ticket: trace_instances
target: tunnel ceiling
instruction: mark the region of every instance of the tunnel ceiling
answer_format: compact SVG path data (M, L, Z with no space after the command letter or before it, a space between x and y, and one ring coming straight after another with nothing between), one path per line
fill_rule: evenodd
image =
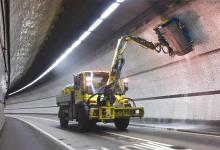
M48 67L59 54L63 51L66 46L70 44L72 40L68 39L74 39L86 25L88 25L106 5L112 1L94 0L82 0L78 1L68 0L23 0L13 0L10 5L11 13L11 62L11 88L21 85L25 84L37 76L40 72Z
M44 71L64 52L67 47L71 45L73 41L77 39L93 22L113 1L95 0L86 0L74 1L70 0L58 1L54 5L50 0L39 3L37 6L30 6L27 8L39 6L38 12L41 19L32 19L32 25L26 30L22 31L20 26L29 25L28 17L26 17L27 21L23 21L18 28L16 27L15 22L21 22L18 18L23 15L16 14L15 11L12 11L12 17L18 16L17 21L14 21L12 28L13 33L20 33L19 35L15 34L12 38L13 47L14 51L12 56L15 56L12 61L13 65L14 65L12 78L14 79L9 91L14 91L24 86L32 81ZM81 54L79 59L97 49L120 31L126 34L125 30L129 22L141 16L147 20L150 14L148 10L157 12L165 10L169 4L170 6L171 1L162 1L164 0L151 1L141 0L137 3L132 0L126 0L114 14L104 21L100 27L95 31L91 37L82 44L79 49L77 47L76 51ZM53 73L51 73L43 80L41 82L49 79L53 77ZM38 25L37 32L31 28L36 24ZM22 41L18 41L20 37L24 39ZM18 6L20 1L16 1ZM51 14L51 15L47 15L49 11ZM20 7L13 6L17 9ZM50 18L52 15L54 18ZM138 20L134 21L138 23ZM42 36L39 36L41 32ZM38 22L41 21L41 24ZM51 19L51 21L47 20ZM23 47L19 47L23 45ZM57 6L50 6L55 5Z
M53 1L49 0L11 0L10 3L10 32L11 40L10 38L11 48L11 81L15 81L16 79L20 78L23 73L29 68L33 61L41 45L47 36L56 20L57 16L61 11L63 0L57 0Z

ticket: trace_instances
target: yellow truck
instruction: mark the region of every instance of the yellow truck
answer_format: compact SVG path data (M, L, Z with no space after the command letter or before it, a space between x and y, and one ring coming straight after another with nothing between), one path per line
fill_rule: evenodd
M93 126L98 122L114 122L116 128L122 130L128 128L130 117L140 117L140 118L144 116L144 107L136 107L134 100L125 96L125 94L128 89L128 80L121 77L121 73L125 60L123 57L125 50L127 42L132 41L140 45L145 48L153 50L157 52L163 51L171 56L178 55L184 55L191 51L192 51L192 42L188 35L184 26L178 19L174 18L175 19L168 19L163 23L154 28L155 31L158 36L158 43L153 43L145 40L145 39L135 36L126 35L121 37L118 41L111 67L109 71L84 71L74 75L74 80L73 84L68 85L64 87L60 95L56 98L59 109L58 116L62 127L67 127L69 120L73 120L75 119L78 123L80 129L86 130Z

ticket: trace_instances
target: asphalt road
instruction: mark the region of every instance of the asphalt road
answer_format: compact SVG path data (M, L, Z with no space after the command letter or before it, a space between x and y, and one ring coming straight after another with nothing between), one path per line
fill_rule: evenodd
M115 150L119 149L124 150L175 150L177 149L182 150L186 149L201 150L220 150L220 136L203 135L191 133L186 133L182 132L151 128L134 126L129 126L128 130L124 131L120 131L116 130L114 126L110 124L104 125L105 124L100 124L95 128L88 132L81 132L75 123L71 122L69 127L67 129L63 129L59 126L59 122L57 118L53 117L45 116L12 116L23 121L11 118L7 118L7 123L5 128L6 132L3 130L2 138L0 144L0 150L10 150L14 149L19 150L54 150L58 149L93 150Z
M6 121L1 134L0 139L0 150L51 150L60 150L65 149L60 145L56 143L50 139L46 136L40 133L39 131L35 130L30 126L16 119L10 118L6 118Z

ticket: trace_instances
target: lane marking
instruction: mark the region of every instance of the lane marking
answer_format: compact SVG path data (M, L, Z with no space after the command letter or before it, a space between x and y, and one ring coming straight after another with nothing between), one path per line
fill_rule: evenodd
M12 118L18 119L31 126L37 130L50 138L63 146L69 150L73 150L75 149L71 147L65 143L61 141L52 135L40 128L33 124L28 121L25 120L18 117L13 117L12 115Z
M5 115L11 117L11 116L14 117L19 117L28 118L39 119L48 121L57 122L59 123L59 121L54 119L45 118L39 117L28 116L16 115Z
M134 148L140 150L147 150L144 148L132 145L125 145L118 147L123 150L131 150L128 148Z
M130 149L135 150L133 149L138 150L174 150L174 148L170 147L168 147L160 145L159 146L153 143L134 143L136 144L126 145L119 146L119 149L126 150L132 150ZM190 149L183 149L186 150L192 150Z
M103 147L102 146L101 150L110 150L110 149Z
M197 132L182 131L180 131L185 129L181 129L171 128L173 132L174 131L179 132L181 134L187 134L201 136L199 135L207 136L211 137L220 138L220 135L212 135L214 134L210 132L210 134L201 133ZM162 127L161 127L149 125L136 123L131 122L131 124L129 125L134 126L138 126L138 125L143 127L150 128L154 128L159 130L159 129L163 130L167 130L170 128Z
M147 145L138 144L134 144L134 145L139 147L146 148L149 150L164 150L160 148L159 147L146 144Z
M152 143L152 145L148 143L140 143L138 144L134 144L134 145L146 148L153 150L172 150L174 149L170 148L163 146L153 145Z
M157 148L159 148L163 150L170 150L171 148L161 145L161 146L157 144L150 142L147 143L149 144L145 143L140 143L140 145L146 145L150 144L152 146L157 146Z
M102 132L104 132L108 134L109 134L122 137L128 138L136 140L141 141L152 143L154 143L156 145L160 145L161 146L162 145L168 147L172 146L174 145L164 144L166 143L161 143L153 141L152 141L145 139L134 137L126 135L115 133L104 131Z
M180 133L181 134L186 134L200 136L202 135L205 136L217 138L220 138L220 135L211 135L200 133L196 132L198 133L189 132L185 131L184 133L184 131L176 130L174 130Z

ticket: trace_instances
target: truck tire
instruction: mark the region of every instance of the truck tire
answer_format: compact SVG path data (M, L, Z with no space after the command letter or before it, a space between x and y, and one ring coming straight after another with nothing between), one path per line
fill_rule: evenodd
M89 118L88 114L89 116L88 111L89 113L88 108L89 107L84 104L81 104L83 105L80 105L78 109L78 114L77 112L78 116L78 125L80 129L81 130L86 131L89 129L90 123Z
M66 128L68 127L69 120L67 120L63 117L60 117L60 123L61 127Z
M59 118L61 127L66 128L68 127L69 120L66 119L66 114L64 112L62 107L60 107L59 112L59 116L58 114Z
M116 128L119 130L124 130L128 127L129 123L129 120L131 119L127 118L122 118L118 119L115 119L114 123L115 123Z

